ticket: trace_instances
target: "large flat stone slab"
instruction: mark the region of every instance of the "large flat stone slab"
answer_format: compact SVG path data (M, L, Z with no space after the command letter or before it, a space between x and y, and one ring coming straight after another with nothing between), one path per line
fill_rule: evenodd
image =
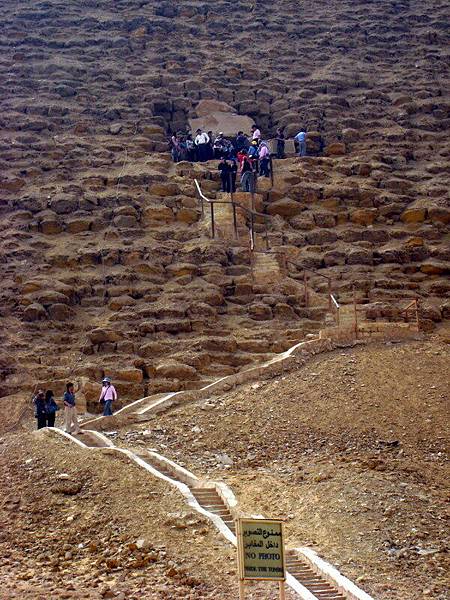
M249 134L254 121L250 117L236 114L231 112L225 112L215 111L206 115L196 118L189 119L189 124L192 132L195 132L199 128L205 131L211 131L215 134L223 132L225 136L235 136L239 130Z

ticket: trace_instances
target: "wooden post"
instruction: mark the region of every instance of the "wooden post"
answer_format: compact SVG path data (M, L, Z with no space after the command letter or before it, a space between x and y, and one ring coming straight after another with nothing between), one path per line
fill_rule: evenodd
M284 581L280 581L279 584L279 596L280 600L285 600L286 596L285 595L285 583Z
M214 204L215 203L211 202L211 220L212 236L213 240L215 237L215 231L214 212Z
M254 251L255 249L255 243L254 224L254 214L252 210L251 215L251 238L253 249Z
M308 308L309 306L309 297L307 285L307 274L305 269L304 271L304 279L305 297L305 307Z
M239 582L239 600L245 600L245 584L244 580L240 579Z
M233 223L235 238L238 239L239 239L238 229L237 225L236 206L233 200L232 201L233 219Z
M328 308L331 313L332 304L332 300L331 296L332 292L331 287L331 281L329 278L328 283Z
M415 303L415 313L417 329L419 332L419 316L418 305L418 301L416 298Z

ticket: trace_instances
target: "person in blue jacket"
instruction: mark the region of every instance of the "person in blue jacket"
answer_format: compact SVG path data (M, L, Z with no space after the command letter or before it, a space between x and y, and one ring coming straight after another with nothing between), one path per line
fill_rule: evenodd
M56 413L59 409L59 407L54 399L54 395L52 390L47 390L45 394L46 415L47 419L47 427L55 427L55 419Z

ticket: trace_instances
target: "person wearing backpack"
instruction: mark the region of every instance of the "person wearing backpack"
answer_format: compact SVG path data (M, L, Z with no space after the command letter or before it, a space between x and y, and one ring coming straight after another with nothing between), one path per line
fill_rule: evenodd
M254 175L252 163L251 159L246 156L244 156L241 169L241 188L243 192L251 192L254 186L253 183L254 179Z
M104 405L103 416L113 416L112 407L112 402L118 399L117 393L115 387L111 384L111 380L109 377L105 377L102 381L102 389L100 395L99 402Z
M258 147L258 143L255 139L251 144L248 150L247 154L249 158L258 158L258 152L259 154Z
M33 398L33 402L35 406L35 417L37 420L37 429L42 429L40 428L46 427L47 419L46 407L45 400L45 395L43 390L38 390L38 392Z
M59 409L59 407L54 399L54 395L52 390L47 390L45 394L45 404L46 408L47 426L50 427L55 427L55 419L56 413Z
M76 409L76 402L74 388L74 384L70 382L66 384L66 391L63 397L64 406L65 428L65 432L70 434L74 433L76 434L80 434L84 433L79 426Z

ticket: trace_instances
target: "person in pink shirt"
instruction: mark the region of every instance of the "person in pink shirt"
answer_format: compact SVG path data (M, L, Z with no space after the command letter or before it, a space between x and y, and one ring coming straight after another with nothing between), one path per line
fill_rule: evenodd
M102 381L103 386L100 395L99 402L104 404L103 416L113 416L112 407L112 402L118 398L117 393L115 387L111 384L111 380L109 377L105 377Z
M258 154L260 169L260 176L270 177L269 169L270 157L270 152L268 147L265 142L261 142L259 149L259 154Z

